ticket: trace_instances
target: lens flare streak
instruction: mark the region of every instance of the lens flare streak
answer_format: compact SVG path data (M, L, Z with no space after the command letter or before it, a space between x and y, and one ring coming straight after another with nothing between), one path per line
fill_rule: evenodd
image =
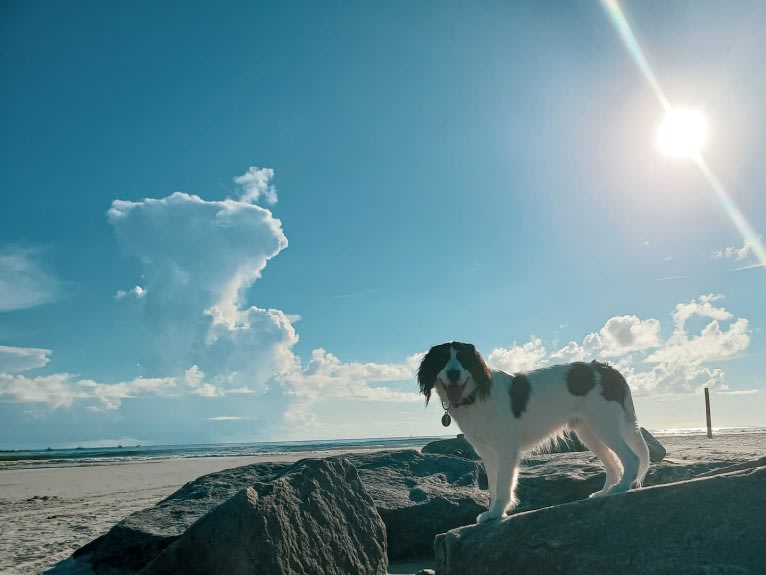
M663 108L667 112L671 107L638 42L617 0L600 0L602 5L611 19L613 24L617 30L626 48L634 60L642 74L651 88L654 92Z
M648 62L617 0L599 0L610 18L624 45L657 98L663 109L666 113L672 108ZM714 175L700 153L696 153L693 159L712 188L725 211L745 240L749 244L761 267L766 268L766 250L759 237L724 187Z
M711 171L701 155L697 154L694 158L695 162L708 182L711 186L727 214L743 236L762 267L766 267L766 250L760 238L747 220L742 212L737 206L721 183L717 179Z

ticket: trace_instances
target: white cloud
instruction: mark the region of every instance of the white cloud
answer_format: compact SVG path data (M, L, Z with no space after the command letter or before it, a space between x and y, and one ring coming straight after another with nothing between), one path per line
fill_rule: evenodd
M46 270L40 259L41 251L29 248L7 246L0 248L0 312L30 308L54 301L59 297L60 287L60 281Z
M660 343L660 322L655 319L640 320L636 315L625 315L610 318L601 329L599 333L602 355L610 357L623 355L632 352L657 347Z
M726 389L725 372L720 366L711 366L737 357L748 349L750 342L748 319L738 318L717 303L722 299L722 295L708 294L686 303L678 304L672 315L674 331L660 348L640 359L645 364L656 364L647 371L641 371L634 365L625 366L627 380L640 393L654 393L695 392L706 386L712 389ZM695 318L710 320L694 334L688 326L689 320Z
M156 335L156 355L141 360L154 375L178 373L186 393L211 397L230 395L250 396L274 417L292 405L290 413L309 412L315 403L330 399L349 398L374 401L416 401L417 393L403 393L379 384L373 388L370 384L414 378L411 364L391 365L342 361L322 348L314 351L305 369L292 349L299 339L293 325L299 318L279 310L244 305L249 287L258 279L269 261L288 245L280 223L269 210L252 204L257 200L276 201L276 191L269 183L275 173L269 168L250 168L247 173L234 179L243 188L239 200L211 201L179 192L161 200L147 199L140 202L115 201L108 215L123 251L143 262L143 316Z
M555 363L607 358L623 373L636 394L669 394L697 392L703 387L726 391L725 372L720 364L744 354L750 345L750 328L747 318L737 318L720 304L721 295L708 294L677 305L672 314L672 333L664 342L660 336L662 326L660 321L652 318L645 320L633 315L616 316L608 320L600 331L586 335L581 343L573 341L549 354L541 338L532 336L527 343L492 350L488 359L491 366L510 372L524 371ZM700 328L693 330L689 325L692 318L706 320Z
M134 297L140 299L145 296L146 292L141 286L136 285L129 290L118 290L115 294L115 299L119 300L128 297Z
M78 401L91 410L118 409L125 399L144 396L224 398L232 395L247 403L260 425L308 422L320 403L335 400L402 402L420 401L414 387L411 392L401 392L386 383L412 380L420 355L413 355L400 364L345 362L323 349L314 350L305 368L293 349L299 338L293 325L300 317L278 310L246 305L249 290L271 260L288 245L280 223L269 210L253 204L257 199L276 202L276 192L270 182L273 170L253 168L235 180L243 192L238 200L209 201L179 191L165 198L136 201L115 200L107 214L123 253L142 263L141 284L114 294L128 305L140 304L132 318L142 323L150 335L139 363L147 376L107 385L64 373L30 378L5 374L0 377L0 399L43 404L53 408L69 407Z
M274 175L274 171L269 168L250 167L245 174L236 177L232 180L241 188L240 201L254 204L262 197L269 204L273 204L277 202L277 193L275 188L269 183Z
M49 355L53 352L49 349L33 348L25 348L0 345L0 372L13 373L43 367L49 363Z
M699 300L693 300L690 302L677 304L673 316L676 331L675 333L682 335L685 330L685 325L688 319L695 315L703 317L707 317L718 320L729 320L733 315L724 308L716 307L715 302L721 300L723 296L713 294L701 295Z
M554 352L551 353L551 359L557 363L568 363L576 361L583 361L586 356L585 347L571 340L567 345Z
M406 363L396 364L358 363L359 362L344 363L331 353L320 348L312 351L312 356L305 369L295 369L279 376L290 390L291 395L306 400L317 401L331 399L354 399L366 401L380 401L409 402L418 400L418 395L415 391L409 392L400 392L381 385L371 387L370 382L393 382L414 380L415 374Z
M67 406L71 405L77 395L71 384L72 376L66 373L61 373L47 376L29 377L21 375L14 375L0 372L0 400L7 401L15 401L33 403L43 403L54 408Z
M762 259L756 255L754 248L760 244L763 236L759 235L753 241L745 239L740 247L734 246L730 246L714 252L711 257L717 260L725 259L728 260L733 260L742 264L728 271L740 271L765 268L766 264ZM749 259L751 263L744 261Z
M755 263L757 264L752 264L739 267L733 269L730 271L740 271L753 269L757 269L766 267L766 263Z
M413 376L413 370L406 365L397 364L358 363L360 362L343 363L334 355L321 348L313 350L311 358L306 369L303 373L307 376L312 376L343 379L344 380L361 382L366 381L396 381L408 379Z
M680 393L682 394L698 392L704 387L715 388L722 388L725 384L725 372L720 368L711 368L698 363L690 364L668 361L659 364L648 370L641 370L628 362L617 366L623 374L636 395L659 395Z
M323 432L328 423L324 414L347 402L360 406L385 403L406 405L421 402L414 385L415 375L423 354L412 354L397 364L346 362L322 348L315 349L305 366L291 349L298 339L287 316L280 311L249 308L225 319L202 313L205 337L195 340L217 349L219 370L213 374L195 363L174 377L137 378L111 385L78 378L66 373L35 377L7 374L0 375L0 400L40 403L56 409L80 402L89 410L115 410L127 399L142 396L179 397L196 395L211 398L237 396L249 402L251 417L260 427L294 436ZM704 385L718 391L726 392L725 373L720 363L731 359L746 351L749 345L748 319L736 317L720 305L721 296L710 294L677 305L672 314L672 334L664 342L659 339L659 320L643 320L635 316L617 316L608 320L600 331L587 334L580 343L573 341L550 353L542 339L534 336L524 343L492 350L487 358L492 366L511 372L525 371L557 362L584 361L603 356L605 350L620 352L613 364L622 372L637 395L669 396L699 391ZM263 374L243 363L246 356L256 363L266 363L269 367ZM689 328L691 318L709 320L695 331ZM225 421L235 416L210 416L210 421ZM407 382L403 392L393 383ZM240 368L251 375L243 378Z
M243 306L249 288L260 276L269 261L288 245L280 223L269 210L243 201L207 201L197 196L177 192L163 199L147 199L137 202L115 201L108 213L120 246L127 255L137 258L142 264L142 318L154 338L141 362L150 375L180 374L194 364L207 375L206 383L193 390L197 394L211 396L226 392L224 388L259 388L274 373L284 369L280 362L298 339L291 321L282 311Z
M69 373L59 373L51 375L30 377L4 373L0 373L0 400L44 404L52 408L70 407L77 400L86 401L90 410L113 410L119 408L124 399L150 394L164 396L177 395L177 384L174 378L138 378L125 382L105 384L85 379L78 379Z
M752 395L758 393L763 390L755 389L747 389L743 390L719 390L714 393L717 395Z
M744 240L743 245L739 247L733 246L729 246L723 249L715 251L712 256L713 259L732 259L739 261L746 259L752 252L752 244L748 240Z
M515 341L510 348L496 348L492 350L487 357L487 361L491 366L511 373L525 371L541 367L547 363L547 353L542 339L534 336L529 341L519 346Z
M379 402L408 404L421 402L422 398L417 392L414 383L416 369L422 354L418 354L408 357L403 364L352 363L343 363L334 355L320 348L314 350L306 369L301 369L296 363L296 368L280 376L281 383L288 391L291 401L284 414L284 423L290 428L301 428L305 433L322 432L323 425L317 414L322 412L321 403L326 402L349 400L359 402ZM399 381L412 382L411 391L399 391L384 385L370 385L370 382L397 382Z
M216 417L212 417L206 418L210 421L232 421L244 419L242 417L234 416L214 416Z
M244 386L246 387L231 388L226 391L227 395L234 395L241 394L239 395L248 394L252 394L257 392L251 388Z
M675 330L664 346L648 356L645 361L649 363L685 363L692 365L727 360L737 356L749 347L750 341L748 320L744 318L734 319L732 314L724 308L715 305L723 296L708 294L687 303L677 305L673 314ZM711 319L698 334L690 334L686 323L694 316ZM728 328L721 328L721 322L729 322Z
M196 364L184 371L184 381L187 387L190 389L192 394L204 397L220 397L224 395L224 391L218 387L210 383L205 381L205 375Z

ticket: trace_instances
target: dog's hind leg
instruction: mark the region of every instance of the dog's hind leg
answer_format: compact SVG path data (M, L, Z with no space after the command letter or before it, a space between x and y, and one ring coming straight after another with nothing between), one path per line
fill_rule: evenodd
M585 421L578 421L572 427L577 434L578 438L599 458L605 467L606 477L605 482L601 490L591 494L590 497L598 497L606 494L609 488L618 482L622 473L622 467L617 457L589 426Z
M515 492L520 456L518 450L513 449L494 456L495 495L491 499L491 503L488 511L481 513L477 518L477 522L481 523L503 517L507 511L513 508L517 503ZM488 481L493 481L488 475ZM491 470L487 469L488 474Z
M623 433L624 414L620 405L613 405L611 409L603 410L595 417L588 417L587 424L598 437L619 459L623 469L622 477L617 483L608 488L607 493L615 493L627 491L637 479L641 462L638 456L625 440Z

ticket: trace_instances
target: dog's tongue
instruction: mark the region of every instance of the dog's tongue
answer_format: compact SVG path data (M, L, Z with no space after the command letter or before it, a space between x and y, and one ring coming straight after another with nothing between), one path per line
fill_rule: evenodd
M446 388L446 390L449 400L453 405L457 405L461 402L462 398L462 394L463 390L461 385L451 385Z

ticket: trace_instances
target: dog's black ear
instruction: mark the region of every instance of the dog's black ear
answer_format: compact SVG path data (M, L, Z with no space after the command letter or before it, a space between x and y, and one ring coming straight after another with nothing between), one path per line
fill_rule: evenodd
M472 358L467 367L477 385L479 397L484 399L488 396L492 379L492 375L491 370L481 354L472 344L465 344Z
M427 352L420 364L417 375L420 391L425 397L425 403L428 405L433 388L435 384L437 375L444 365L449 356L448 350L449 344L442 344L433 347Z

